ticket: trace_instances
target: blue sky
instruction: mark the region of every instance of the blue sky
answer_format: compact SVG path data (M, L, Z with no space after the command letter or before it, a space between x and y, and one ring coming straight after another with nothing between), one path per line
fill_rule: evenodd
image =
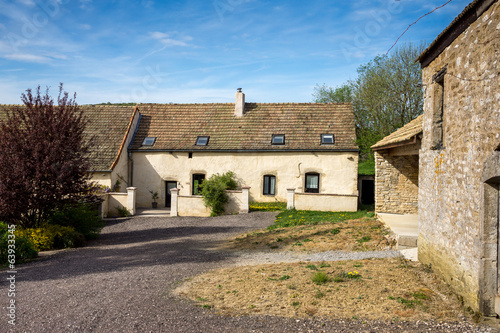
M236 88L242 87L248 102L311 102L314 88L318 83L336 86L356 77L356 69L376 56L385 53L410 23L448 0L359 0L355 1L291 0L201 0L167 1L19 0L0 1L0 104L20 104L20 96L27 88L50 87L51 95L56 96L58 83L63 81L66 92L77 92L77 103L84 104L107 102L201 103L220 102L233 102ZM444 7L420 20L398 42L429 43L469 4L471 0L453 0Z

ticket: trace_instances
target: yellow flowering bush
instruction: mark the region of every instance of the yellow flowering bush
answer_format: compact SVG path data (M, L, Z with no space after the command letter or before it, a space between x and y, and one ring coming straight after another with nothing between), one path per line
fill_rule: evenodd
M75 231L74 228L70 227L55 225L48 225L41 228L17 229L15 233L17 237L24 237L30 239L37 251L42 251L65 248L83 246L85 241L83 235Z

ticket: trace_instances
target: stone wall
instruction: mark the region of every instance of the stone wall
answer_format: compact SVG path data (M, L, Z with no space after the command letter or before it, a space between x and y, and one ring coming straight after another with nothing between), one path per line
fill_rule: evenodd
M375 166L376 170L375 183L375 209L377 213L415 214L418 212L418 187L419 159L418 155L391 156L388 150L380 150L375 152Z
M426 264L432 264L432 268L446 280L463 299L465 304L475 310L479 310L481 256L483 240L480 233L482 220L484 182L481 177L486 159L493 154L500 142L500 85L498 60L500 56L500 12L499 3L497 1L459 36L435 59L423 70L424 104L423 140L420 155L419 194L419 260ZM437 89L444 90L442 125L443 126L442 149L433 149L433 129L436 125L435 116ZM444 81L440 89L439 83L433 82L433 76L447 65Z

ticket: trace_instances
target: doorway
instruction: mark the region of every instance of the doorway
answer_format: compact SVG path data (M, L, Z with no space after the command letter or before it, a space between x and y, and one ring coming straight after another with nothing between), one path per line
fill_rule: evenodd
M480 238L481 250L480 254L479 287L479 309L484 315L491 316L500 315L500 265L497 263L500 258L500 151L495 151L491 156L487 158L483 168L482 177L483 182L482 205L481 209L482 213L480 228Z
M177 188L177 181L165 181L165 189L166 187L165 196L165 206L166 208L170 208L171 206L171 201L172 197L171 192L172 189Z

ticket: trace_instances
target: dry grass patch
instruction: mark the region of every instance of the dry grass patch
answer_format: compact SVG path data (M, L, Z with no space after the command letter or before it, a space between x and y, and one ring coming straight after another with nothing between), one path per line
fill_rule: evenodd
M195 277L176 290L177 293L193 300L201 306L212 309L221 314L238 315L265 314L289 317L314 317L338 319L419 320L458 320L460 305L447 286L422 265L399 258L335 262L301 263L250 266L221 269Z
M267 251L271 249L277 251L307 251L318 252L339 250L346 251L370 251L387 249L395 245L389 241L387 236L389 232L383 224L378 220L374 218L361 218L359 219L342 221L333 223L326 223L311 225L301 225L270 230L264 229L237 236L229 240L229 243L223 245L224 249Z

